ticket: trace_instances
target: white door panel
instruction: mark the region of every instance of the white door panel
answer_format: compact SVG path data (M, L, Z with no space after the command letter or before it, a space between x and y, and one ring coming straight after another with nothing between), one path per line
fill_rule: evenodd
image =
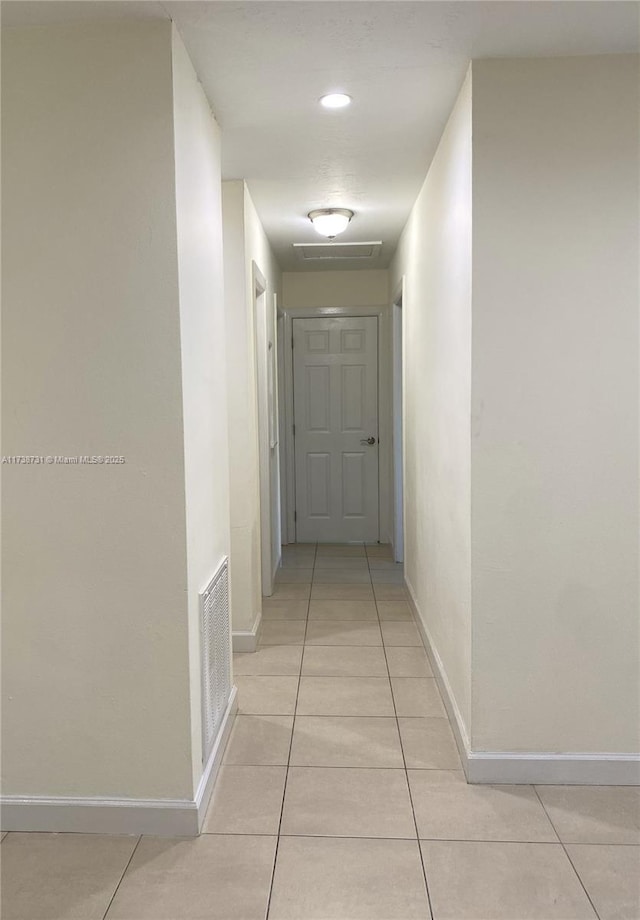
M348 318L293 319L294 354L294 395L297 537L298 542L331 542L374 541L378 539L378 329L376 317ZM366 442L373 437L376 443Z

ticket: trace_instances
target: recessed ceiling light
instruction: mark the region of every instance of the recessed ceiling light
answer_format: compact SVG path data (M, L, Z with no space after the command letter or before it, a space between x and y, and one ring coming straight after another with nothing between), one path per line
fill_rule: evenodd
M331 109L342 108L348 106L352 101L349 95L341 93L331 93L321 97L320 102L323 107Z

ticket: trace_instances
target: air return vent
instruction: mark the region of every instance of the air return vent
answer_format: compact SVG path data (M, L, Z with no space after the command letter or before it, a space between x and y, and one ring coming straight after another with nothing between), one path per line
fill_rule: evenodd
M229 601L228 559L225 557L208 585L200 595L201 629L203 762L206 763L216 738L230 697L231 685L231 647Z
M375 261L380 251L382 241L371 241L367 242L339 243L312 243L292 244L298 260L305 262L322 261L356 260L361 261Z

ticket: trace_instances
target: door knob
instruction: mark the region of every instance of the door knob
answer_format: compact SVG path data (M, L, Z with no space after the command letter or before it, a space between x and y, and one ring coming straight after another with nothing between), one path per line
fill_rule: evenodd
M360 442L362 444L374 445L376 442L376 438L372 436L366 439L361 439Z

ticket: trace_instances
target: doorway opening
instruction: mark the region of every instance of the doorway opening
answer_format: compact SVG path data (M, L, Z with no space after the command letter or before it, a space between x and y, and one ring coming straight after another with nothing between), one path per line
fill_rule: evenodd
M404 386L403 309L404 279L402 279L400 287L392 304L392 420L393 508L393 546L394 560L399 563L404 562Z
M256 381L258 428L259 486L261 564L262 595L272 596L275 573L280 562L281 545L278 417L276 362L276 308L275 297L269 298L265 279L254 261L252 269L256 354Z
M276 365L277 375L278 451L280 499L280 517L281 541L283 545L290 543L289 525L287 511L288 500L287 461L285 449L286 441L285 428L286 424L285 383L285 315L276 303Z

